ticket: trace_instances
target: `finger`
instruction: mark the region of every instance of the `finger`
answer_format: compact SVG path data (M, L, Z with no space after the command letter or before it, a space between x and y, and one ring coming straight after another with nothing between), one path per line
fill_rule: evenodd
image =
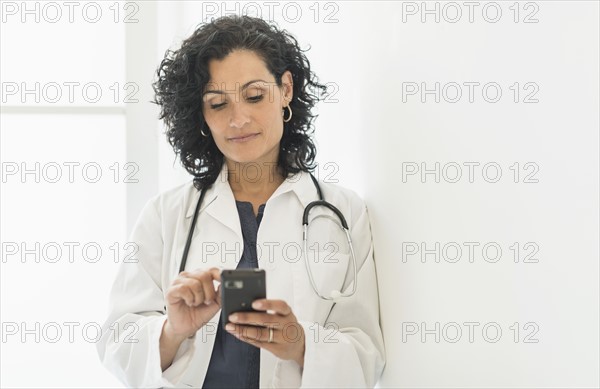
M217 281L221 282L221 269L214 267L212 268L210 268L209 271L211 274L213 279Z
M273 333L272 343L296 343L304 338L304 331L301 325L297 322L290 322L283 324L279 322L265 322L260 325L256 323L235 323L231 322L226 325L225 329L233 335L240 336L259 342L268 342L269 338L269 328L271 328Z
M190 274L190 272L186 271L181 271L179 274L180 277L188 277Z
M203 302L208 305L215 301L216 296L214 286L212 279L206 279L201 283L203 290L204 297L204 301Z
M237 338L241 341L261 349L267 350L268 351L275 355L277 355L280 349L281 345L279 344L274 342L270 343L267 342L257 341L251 338L235 337Z
M226 330L235 337L245 342L268 350L273 352L274 351L281 350L282 345L286 347L299 342L303 342L304 338L302 328L300 325L290 327L287 331L273 330L271 335L268 327L258 327L241 325L229 323L226 326Z
M193 302L191 306L197 307L198 306L205 303L206 299L204 283L195 278L186 278L184 277L179 284L180 285L187 287L192 291L193 295ZM204 282L210 282L209 280Z
M188 286L192 290L194 294L194 301L193 306L197 306L205 303L206 299L206 294L204 284L206 281L203 282L197 279L193 278L187 278L184 284Z
M181 272L178 277L175 278L172 283L172 286L177 285L191 285L190 281L198 280L198 277L193 275L193 273L187 272Z
M230 315L228 319L233 323L240 324L257 326L264 327L281 328L282 324L279 320L279 316L263 312L235 312Z
M221 280L220 274L221 270L215 267L208 269L197 269L191 272L183 271L178 275L189 278L193 278L201 280L206 279L215 280L220 282Z
M194 294L192 290L187 286L183 284L172 286L167 294L167 301L171 304L175 304L179 302L183 300L186 305L191 306L194 302Z
M291 308L284 300L262 299L258 299L253 301L252 308L257 310L264 311L272 311L277 314L284 316L286 316L292 313Z
M181 283L189 284L189 282L193 282L194 287L194 291L196 295L196 306L200 304L209 304L215 301L216 298L212 274L209 272L201 270L197 270L186 274L180 273Z
M277 343L275 339L277 335L277 331L273 330L273 335L271 343L269 343L269 329L266 327L260 327L228 323L226 326L226 330L234 336L239 339L246 342L254 344L260 343L264 343L272 344Z
M182 284L188 277L185 275L180 274L178 277L173 280L172 285L175 285Z
M221 284L219 284L216 291L216 301L220 308L221 304Z
M173 305L179 303L183 298L177 286L171 286L167 292L166 297L166 301L169 305Z

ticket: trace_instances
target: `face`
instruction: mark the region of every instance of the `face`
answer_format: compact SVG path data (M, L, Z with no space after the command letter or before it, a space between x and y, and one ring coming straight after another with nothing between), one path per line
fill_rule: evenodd
M208 65L211 77L203 95L202 108L205 119L217 146L224 156L228 164L232 162L243 163L276 163L279 152L279 147L283 132L283 108L287 106L292 97L292 74L287 70L283 75L281 88L277 86L274 78L268 70L264 62L253 51L235 50L221 61L211 60ZM286 119L289 114L286 109Z

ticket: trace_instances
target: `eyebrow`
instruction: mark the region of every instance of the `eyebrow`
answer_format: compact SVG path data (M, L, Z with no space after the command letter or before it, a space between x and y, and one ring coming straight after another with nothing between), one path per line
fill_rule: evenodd
M258 81L261 81L266 83L267 81L260 79L256 79L249 81L242 85L241 90L243 90L245 89L251 84ZM210 91L206 91L201 95L204 96L209 93L218 94L225 94L226 92L219 90L208 90Z

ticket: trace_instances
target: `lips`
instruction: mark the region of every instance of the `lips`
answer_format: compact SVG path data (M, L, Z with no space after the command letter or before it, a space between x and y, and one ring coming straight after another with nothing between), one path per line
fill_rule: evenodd
M249 139L255 136L256 135L258 135L258 133L253 133L255 134L250 134L244 135L237 137L233 138L229 138L229 140L236 141L241 141Z

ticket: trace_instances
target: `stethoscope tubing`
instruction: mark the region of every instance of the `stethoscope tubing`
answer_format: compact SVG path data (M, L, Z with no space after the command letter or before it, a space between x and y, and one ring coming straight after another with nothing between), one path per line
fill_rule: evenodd
M356 292L357 284L357 263L348 226L345 218L341 212L335 206L324 200L320 186L312 174L309 173L312 180L318 192L319 200L309 203L304 210L302 218L303 230L303 255L309 280L314 291L322 300L336 300L340 297L350 297ZM353 286L351 292L344 292L332 290L330 297L324 296L319 292L315 282L313 276L306 253L308 250L307 244L308 236L308 216L311 209L317 206L325 206L335 213L340 222L328 215L318 215L315 219L319 217L325 217L329 218L345 232L353 262L354 277L352 283ZM184 271L193 235L202 201L208 188L206 187L201 190L200 197L196 206L191 226L189 231L180 266L179 273Z

